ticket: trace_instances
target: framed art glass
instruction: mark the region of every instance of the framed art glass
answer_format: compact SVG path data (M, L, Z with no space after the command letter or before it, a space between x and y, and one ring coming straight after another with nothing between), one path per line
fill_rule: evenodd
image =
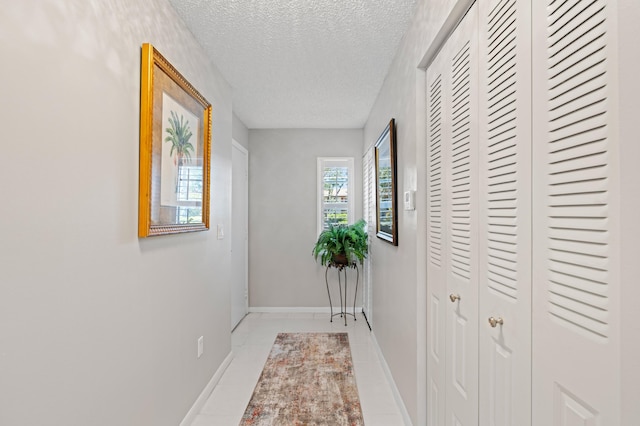
M377 226L376 233L377 237L390 243L396 246L398 245L397 218L397 200L396 177L396 143L395 120L392 118L390 122L378 139L375 145L376 191Z
M211 104L149 43L142 45L140 131L139 221L138 234L141 237L209 230L209 224L211 125Z

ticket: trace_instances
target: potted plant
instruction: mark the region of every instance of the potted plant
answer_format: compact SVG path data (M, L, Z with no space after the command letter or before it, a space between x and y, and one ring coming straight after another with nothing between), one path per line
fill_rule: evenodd
M352 225L329 225L329 229L322 232L319 236L312 253L317 262L320 257L320 263L324 266L332 266L341 267L353 265L358 261L362 264L368 252L368 236L365 230L366 222L361 219Z

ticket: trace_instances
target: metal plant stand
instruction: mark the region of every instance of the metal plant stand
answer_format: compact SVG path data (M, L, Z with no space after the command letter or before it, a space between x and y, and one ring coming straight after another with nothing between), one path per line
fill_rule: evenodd
M330 305L330 309L331 313L330 322L332 322L334 316L339 315L344 318L345 326L347 325L347 315L351 315L355 321L357 320L355 310L359 280L359 269L356 262L349 265L330 263L326 268L325 275L325 279ZM328 281L328 272L330 268L335 268L338 272L338 280L340 300L340 311L334 314L332 304ZM356 282L353 306L353 313L347 313L347 291L348 287L347 276L347 268L352 268L356 270ZM344 272L344 297L342 291L342 275Z

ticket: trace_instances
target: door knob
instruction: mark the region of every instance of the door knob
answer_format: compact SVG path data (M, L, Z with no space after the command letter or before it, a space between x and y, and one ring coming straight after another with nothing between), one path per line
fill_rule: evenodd
M498 324L502 325L504 324L504 320L500 317L497 318L491 317L488 320L491 327L495 328Z
M455 301L460 300L460 296L456 294L450 294L449 297L452 303L453 302L457 302Z

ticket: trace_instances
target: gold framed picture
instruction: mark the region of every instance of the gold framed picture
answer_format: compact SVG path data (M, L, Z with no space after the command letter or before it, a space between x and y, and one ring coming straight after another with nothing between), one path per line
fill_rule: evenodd
M209 230L211 125L212 106L151 44L145 43L142 47L141 82L140 135L139 216L138 236L143 237Z
M397 213L396 153L396 137L395 120L391 119L389 123L378 139L375 145L376 189L377 225L377 229L376 236L381 239L390 243L395 246L398 246Z

